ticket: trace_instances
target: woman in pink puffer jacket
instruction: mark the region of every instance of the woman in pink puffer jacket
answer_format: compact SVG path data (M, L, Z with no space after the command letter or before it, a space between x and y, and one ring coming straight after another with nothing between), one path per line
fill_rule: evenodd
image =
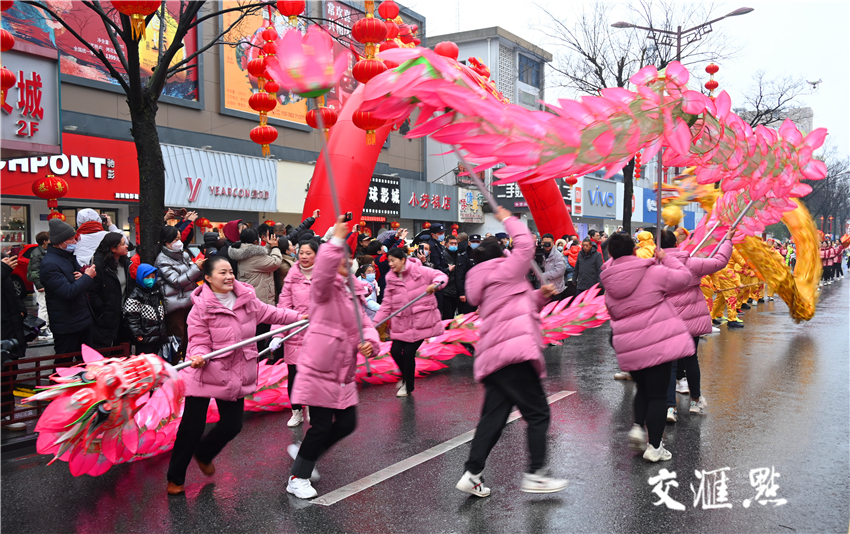
M402 378L396 395L401 398L414 392L415 362L416 352L424 340L444 333L437 301L433 295L438 285L445 285L448 279L447 275L437 270L423 266L418 259L407 256L401 248L394 248L388 252L390 271L385 277L386 286L381 307L374 319L376 325L427 290L430 295L423 298L397 315L392 320L390 337L392 341L391 354L401 372Z
M205 284L194 290L191 295L193 306L188 315L188 340L187 355L191 355L191 368L180 372L185 386L185 407L178 429L167 474L169 495L183 494L186 471L193 455L204 474L211 476L215 471L212 461L228 442L241 432L245 396L256 390L258 374L258 351L255 343L205 361L200 356L255 336L257 323L289 324L304 317L293 310L278 308L264 303L257 298L252 286L236 280L230 262L224 256L213 256L204 262L203 269ZM207 411L211 398L215 398L221 419L208 434L202 438L206 422Z
M695 350L693 341L685 324L667 298L667 294L686 290L693 274L678 260L656 247L656 256L660 263L653 258L643 259L635 256L635 243L629 235L615 232L608 241L608 250L611 257L603 266L601 280L606 290L605 297L613 334L612 343L621 369L630 373L638 389L634 401L635 423L628 437L635 450L645 450L644 458L650 461L669 460L673 455L663 447L662 438L665 424L667 389L671 372L671 361L693 354ZM649 435L649 447L643 427L645 422Z
M333 239L320 247L313 271L313 286L310 295L309 317L310 323L304 338L303 348L298 361L298 374L293 387L292 402L310 407L311 424L295 457L286 491L299 498L308 499L318 495L309 480L318 459L337 442L351 433L356 427L358 395L355 375L357 367L358 349L366 358L379 351L379 337L365 313L364 288L358 288L359 308L365 341L360 343L359 332L346 277L349 269L349 255L345 244L346 226L341 215L334 228Z
M727 264L732 252L731 238L735 231L731 229L717 253L712 258L701 258L691 257L689 251L677 249L677 237L675 233L666 230L661 237L661 246L668 255L677 259L692 273L687 288L680 292L668 294L667 297L679 316L684 322L695 344L695 350L693 354L682 359L674 365L681 365L687 376L688 391L691 397L690 413L703 413L706 403L701 394L701 375L697 356L699 337L712 332L711 317L705 304L705 298L700 288L701 277L712 274L724 268ZM671 396L675 403L675 391L669 390L670 386L675 389L676 375L675 369L671 374L671 383L668 388L668 404Z
M311 240L300 244L298 255L298 263L290 269L284 281L278 301L278 307L292 309L304 314L308 313L312 283L312 275L318 250L318 244ZM304 331L295 334L283 344L284 359L288 367L288 382L287 387L288 395L291 402L293 385L297 372L297 364L299 355L303 349ZM302 404L291 403L292 415L287 424L288 427L296 427L303 423L305 418ZM277 336L270 345L275 351L279 350L282 336ZM274 325L271 329L277 329L281 325Z
M549 406L541 382L545 374L545 363L542 352L543 342L539 312L556 290L554 285L546 285L536 292L527 278L534 256L535 242L527 227L501 206L494 212L513 240L513 251L506 257L502 245L495 238L486 238L473 253L474 266L467 275L465 290L468 304L478 307L481 320L479 341L476 346L474 378L485 385L485 397L481 415L474 436L465 471L455 488L476 496L485 497L490 494L481 475L488 455L497 442L513 407L517 406L527 424L528 444L530 459L529 468L523 475L521 491L532 493L550 493L560 491L566 487L567 481L550 477L544 468L546 459L546 439L550 418Z

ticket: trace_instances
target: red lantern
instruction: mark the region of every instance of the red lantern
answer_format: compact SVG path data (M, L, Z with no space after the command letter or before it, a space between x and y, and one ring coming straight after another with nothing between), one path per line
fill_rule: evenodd
M113 0L111 3L119 12L131 18L132 36L133 41L145 36L145 18L158 10L162 5L162 0Z
M384 0L378 8L378 12L381 17L388 20L392 20L399 16L400 11L398 5L392 0Z
M707 89L712 92L719 86L718 82L714 80L710 80L705 83L706 90Z
M275 55L277 50L277 45L273 42L267 42L263 45L263 49L264 53L268 56L271 55Z
M577 178L574 176L569 176L571 177L564 178L565 183L569 185L575 185L577 182Z
M265 225L270 226L275 226L275 221L271 220L266 220L264 223Z
M277 40L279 36L277 32L273 26L269 26L263 31L261 35L264 41L273 42Z
M250 75L256 78L265 77L265 73L266 69L264 60L263 56L249 61L247 65L247 69Z
M305 0L279 0L277 3L277 7L281 14L288 17L290 24L294 26L297 22L297 17L305 11L306 5Z
M270 144L276 140L278 136L278 132L274 127L267 125L261 125L252 129L250 133L250 137L252 141L262 146L262 150L263 156L270 157Z
M316 109L312 109L306 114L306 123L313 128L318 129L319 127L317 118L317 114L320 113L321 115L325 135L328 136L329 129L335 125L338 119L337 112L332 108L323 106Z
M452 224L451 227L452 231L452 235L457 236L457 232L459 228L458 224Z
M367 221L366 221L363 219L362 218L358 225L362 228L365 228L367 225Z
M62 221L66 221L66 217L63 213L56 211L51 211L51 213L47 216L47 220L58 219Z
M710 79L705 85L706 89L708 89L710 93L709 97L713 98L713 94L714 90L719 86L718 82L714 80L714 76L719 70L719 66L713 63L706 66L705 71L710 75Z
M206 218L200 218L195 221L195 225L201 229L210 228L212 227L212 223Z
M7 68L3 67L0 70L0 106L5 105L5 96L8 90L9 89L14 86L17 80L15 74Z
M67 193L68 187L68 183L63 179L50 174L33 183L32 188L33 193L38 197L47 200L49 209L58 207L57 199L64 197Z
M270 79L264 85L264 90L273 95L274 96L280 89L280 84L275 81Z
M399 33L399 28L397 24L391 20L384 21L384 23L387 28L387 35L386 39L389 40L395 39Z
M381 60L375 59L364 59L357 62L354 66L352 70L353 77L359 82L364 84L369 82L371 79L387 70L387 66Z
M400 228L400 223L397 221L393 221L392 223L391 221L390 227L394 230L398 230L399 226Z
M249 99L249 105L253 110L261 113L261 118L264 113L271 111L276 107L277 103L276 99L264 91L254 93Z
M0 51L5 52L12 49L15 43L15 39L12 33L6 30L0 29Z
M713 76L715 74L719 71L719 66L713 63L712 63L705 67L706 74L707 73Z
M5 11L12 7L13 3L14 5L14 0L0 0L0 11Z
M366 59L372 59L375 55L375 45L386 39L388 30L384 22L369 15L357 21L351 29L351 36L357 41L366 45L365 50Z
M426 222L423 223L423 229L429 229L431 227L431 223L426 221Z
M353 112L352 121L355 126L366 131L366 145L374 145L376 140L374 131L386 124L386 120L375 118L371 112L358 111Z
M452 59L457 60L459 53L459 49L457 44L453 42L447 41L438 43L433 50L439 55Z

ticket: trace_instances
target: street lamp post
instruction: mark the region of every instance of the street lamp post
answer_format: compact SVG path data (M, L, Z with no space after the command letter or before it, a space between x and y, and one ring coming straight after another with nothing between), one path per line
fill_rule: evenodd
M742 7L723 16L688 29L683 31L681 24L676 31L672 31L640 26L625 22L614 22L611 27L624 29L628 28L641 29L650 32L650 38L658 44L672 45L675 38L676 52L676 61L681 61L682 38L686 37L688 44L698 41L706 34L712 31L711 25L724 19L730 17L743 15L752 12L754 8ZM656 244L660 247L660 236L662 225L661 209L662 205L662 177L663 173L662 162L662 156L663 150L658 150L656 207L657 213Z

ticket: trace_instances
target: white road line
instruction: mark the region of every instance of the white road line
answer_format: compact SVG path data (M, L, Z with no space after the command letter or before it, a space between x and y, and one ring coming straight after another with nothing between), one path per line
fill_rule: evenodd
M472 440L474 435L474 430L467 432L399 462L389 466L343 487L328 493L311 501L313 504L327 506L332 505L344 499L378 484L436 457ZM547 403L551 404L575 393L574 391L562 391L547 397ZM521 418L519 411L515 410L510 415L507 422L510 423Z

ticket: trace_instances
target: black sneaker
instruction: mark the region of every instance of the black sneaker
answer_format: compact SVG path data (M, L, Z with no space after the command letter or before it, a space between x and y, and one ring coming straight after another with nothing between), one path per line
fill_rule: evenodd
M764 298L759 298L757 302L759 303L763 303L765 302Z
M721 320L717 319L712 319L712 324L715 326L719 326L723 324L723 323Z
M741 309L746 310L750 310L751 308L751 306L749 304L745 303L743 303L741 307Z
M744 328L744 323L741 321L729 321L727 325L728 328L735 329L739 329Z

